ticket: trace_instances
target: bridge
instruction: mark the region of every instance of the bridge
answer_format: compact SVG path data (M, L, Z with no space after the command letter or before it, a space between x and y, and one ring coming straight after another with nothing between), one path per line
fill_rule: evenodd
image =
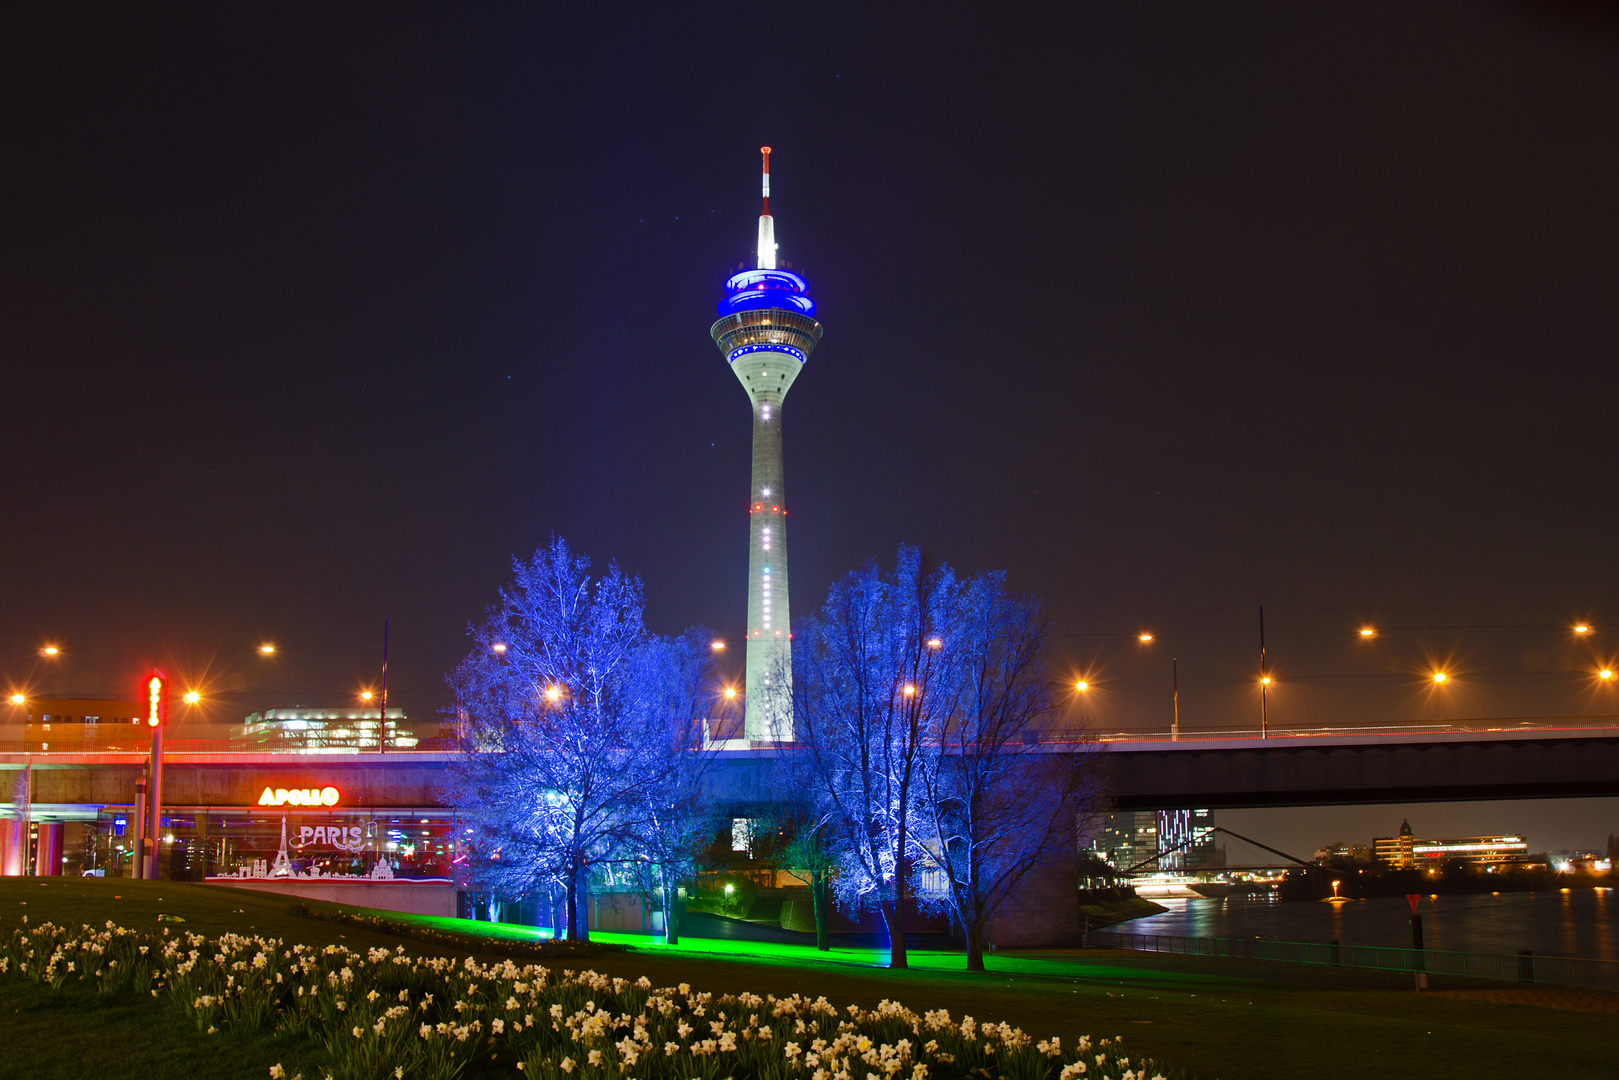
M1516 725L1493 729L1380 730L1274 734L1265 739L1246 733L1179 738L1104 737L1091 743L1048 742L1026 749L1046 753L1097 753L1111 779L1119 810L1195 808L1214 809L1475 800L1619 796L1619 724L1583 726ZM452 754L443 749L286 755L227 749L224 745L172 742L166 757L166 805L202 807L252 804L264 787L339 786L347 806L421 806L434 804ZM71 819L101 806L129 804L146 755L134 749L46 751L0 748L0 814L14 810L14 778L26 767L32 774L31 800L37 811L53 805ZM790 747L717 750L713 794L724 801L767 803L775 798L772 761Z

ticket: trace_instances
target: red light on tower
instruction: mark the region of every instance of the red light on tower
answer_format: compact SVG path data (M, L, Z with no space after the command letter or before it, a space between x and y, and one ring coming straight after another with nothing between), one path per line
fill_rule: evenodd
M150 726L155 728L165 723L167 718L167 678L160 670L154 670L146 684L148 709L147 721Z

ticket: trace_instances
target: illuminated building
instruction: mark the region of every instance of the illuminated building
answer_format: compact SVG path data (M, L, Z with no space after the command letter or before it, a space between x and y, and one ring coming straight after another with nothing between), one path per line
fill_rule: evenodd
M759 218L756 269L743 269L729 278L710 333L747 393L753 410L752 468L749 504L749 576L745 673L744 736L749 743L793 741L789 624L790 620L781 426L783 400L823 333L804 279L777 264L769 181L769 147L763 153L763 208Z
M1373 849L1367 845L1339 843L1327 846L1316 850L1314 854L1314 862L1323 865L1371 865L1374 861Z
M1373 853L1375 861L1379 866L1390 869L1408 869L1414 867L1415 861L1413 849L1414 841L1413 833L1408 821L1403 821L1397 837L1377 837L1373 839Z
M378 750L378 717L370 715L379 710L359 708L318 708L314 709L271 709L249 715L231 740L244 747L265 752L298 754L357 753ZM387 749L407 749L415 747L418 741L402 710L390 707L387 711Z
M1403 822L1398 837L1381 837L1373 839L1373 853L1377 865L1389 869L1432 868L1443 862L1458 860L1468 863L1487 866L1527 861L1528 848L1526 836L1518 834L1431 839L1416 838L1408 822Z
M1214 839L1212 811L1191 810L1117 812L1107 815L1090 841L1090 848L1097 858L1121 872L1142 863L1137 873L1177 873L1214 867L1221 863ZM1167 853L1155 861L1147 861L1160 852Z

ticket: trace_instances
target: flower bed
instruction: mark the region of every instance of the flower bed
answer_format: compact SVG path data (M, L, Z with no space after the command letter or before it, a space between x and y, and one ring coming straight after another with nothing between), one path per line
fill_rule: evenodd
M200 1032L268 1029L325 1047L332 1080L512 1076L514 1068L531 1080L582 1080L595 1077L700 1080L928 1080L933 1077L972 1080L1164 1080L1165 1070L1125 1053L1120 1038L1035 1041L1016 1027L952 1019L944 1010L919 1014L887 1000L870 1010L795 996L713 995L682 985L668 989L591 972L405 955L404 948L358 951L335 945L318 949L262 937L138 932L108 922L102 929L45 924L13 930L0 945L0 975L58 988L75 981L108 994L150 994L186 1012Z

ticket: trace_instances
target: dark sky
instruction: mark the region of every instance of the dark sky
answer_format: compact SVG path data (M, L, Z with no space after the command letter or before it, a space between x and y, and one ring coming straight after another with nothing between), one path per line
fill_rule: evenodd
M442 676L511 564L554 532L643 576L655 630L703 623L735 638L744 613L749 425L746 397L706 334L724 277L753 246L759 145L770 143L781 254L809 278L827 332L785 407L794 612L805 613L843 572L911 541L965 571L1003 568L1055 616L1057 667L1098 685L1080 709L1107 732L1167 725L1170 656L1179 657L1187 729L1254 725L1258 606L1264 604L1278 726L1619 712L1619 698L1589 673L1619 655L1613 422L1619 340L1619 27L1595 5L1470 4L904 6L630 5L580 16L523 5L9 10L0 26L0 362L3 381L0 677L35 693L130 694L141 665L160 661L210 694L199 714L222 723L264 706L345 703L377 674L383 617L393 620L392 700L424 718L444 703ZM1424 685L1434 662L1453 672L1448 693ZM1363 619L1388 628L1370 643L1353 635Z

